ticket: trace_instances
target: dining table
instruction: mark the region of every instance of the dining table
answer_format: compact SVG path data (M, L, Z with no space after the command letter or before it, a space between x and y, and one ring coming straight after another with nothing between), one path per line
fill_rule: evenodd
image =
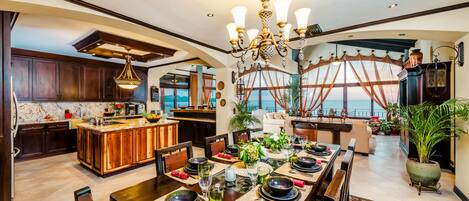
M182 187L196 192L202 196L202 192L198 184L192 185L188 185L180 182L166 175L159 175L155 177L142 182L117 191L110 194L110 201L155 201ZM307 196L305 200L312 200L317 197L318 192L324 182L331 181L333 176L334 162L340 154L340 146L332 144L324 144L332 149L332 154L324 166L324 170L319 173L315 182L308 183L306 180L305 183L312 186L310 193L301 196ZM249 183L251 182L242 182L250 179L246 177L237 176L235 186L227 187L225 185L224 175L224 170L213 176L212 186L219 182L224 187L223 200L228 201L234 201L250 191L254 186ZM273 170L279 168L283 163L287 163L288 161L282 161L266 159L262 161L272 166ZM272 171L271 176L283 176ZM262 200L254 198L251 200Z

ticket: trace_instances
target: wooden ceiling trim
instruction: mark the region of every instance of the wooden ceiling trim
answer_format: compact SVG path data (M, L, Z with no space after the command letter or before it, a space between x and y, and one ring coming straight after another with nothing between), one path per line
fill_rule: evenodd
M178 61L171 62L163 64L156 65L148 67L149 69L154 68L165 66L170 65L181 63L187 62L190 61L198 60L200 58L196 57L195 58L191 58Z

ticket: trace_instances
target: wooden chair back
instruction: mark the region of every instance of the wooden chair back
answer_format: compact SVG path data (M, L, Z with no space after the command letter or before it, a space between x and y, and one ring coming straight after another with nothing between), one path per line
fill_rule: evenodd
M207 158L211 158L212 156L224 151L227 149L228 141L228 134L221 134L223 135L218 135L207 137L205 137L205 157Z
M193 157L192 142L188 141L189 142L180 143L176 145L156 150L155 153L156 160L155 160L157 172L157 176L164 174L165 172L169 172L176 169L183 167L187 164L187 160Z
M357 141L356 143L356 138L352 138L349 143L348 148L348 150L350 150L354 152L355 152L356 145Z
M250 130L240 130L242 131L237 131L233 132L233 138L234 144L238 144L242 143L247 142L251 139Z
M296 135L305 136L310 141L317 141L317 126L312 123L302 122L295 122L293 126L293 133Z
M342 196L344 201L348 201L349 199L350 179L351 179L353 163L354 155L354 151L350 150L347 150L341 163L341 167L340 169L346 172L346 174L343 188L342 192Z
M342 201L343 199L341 194L345 180L346 172L340 169L338 169L333 177L331 182L328 186L325 193L324 194L324 201Z
M93 199L90 187L88 186L85 187L78 190L74 191L74 197L75 201L93 201Z

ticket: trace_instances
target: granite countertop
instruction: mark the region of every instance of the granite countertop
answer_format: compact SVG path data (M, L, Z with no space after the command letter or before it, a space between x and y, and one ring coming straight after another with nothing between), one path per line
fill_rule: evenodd
M83 123L77 124L77 127L79 127L96 131L101 132L108 132L120 130L139 128L166 125L178 123L178 121L172 120L160 120L159 122L155 123L150 123L145 120L147 119L142 118L137 118L139 119L116 120L114 120L114 122L118 122L122 124L116 124L101 126L90 125L89 123ZM142 119L145 123L141 124L139 123Z
M166 118L171 119L185 121L192 121L201 122L212 123L216 123L216 120L212 119L204 118L199 118L183 117L168 117Z

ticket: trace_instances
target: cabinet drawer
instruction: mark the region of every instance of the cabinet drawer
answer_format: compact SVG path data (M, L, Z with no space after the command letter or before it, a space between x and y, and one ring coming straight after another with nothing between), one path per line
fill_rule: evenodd
M44 125L38 124L40 125L23 125L19 127L19 131L21 132L22 131L39 131L45 129L45 125Z
M69 123L67 122L63 122L65 123L50 124L48 126L49 129L65 129L63 128L68 129L69 127Z

